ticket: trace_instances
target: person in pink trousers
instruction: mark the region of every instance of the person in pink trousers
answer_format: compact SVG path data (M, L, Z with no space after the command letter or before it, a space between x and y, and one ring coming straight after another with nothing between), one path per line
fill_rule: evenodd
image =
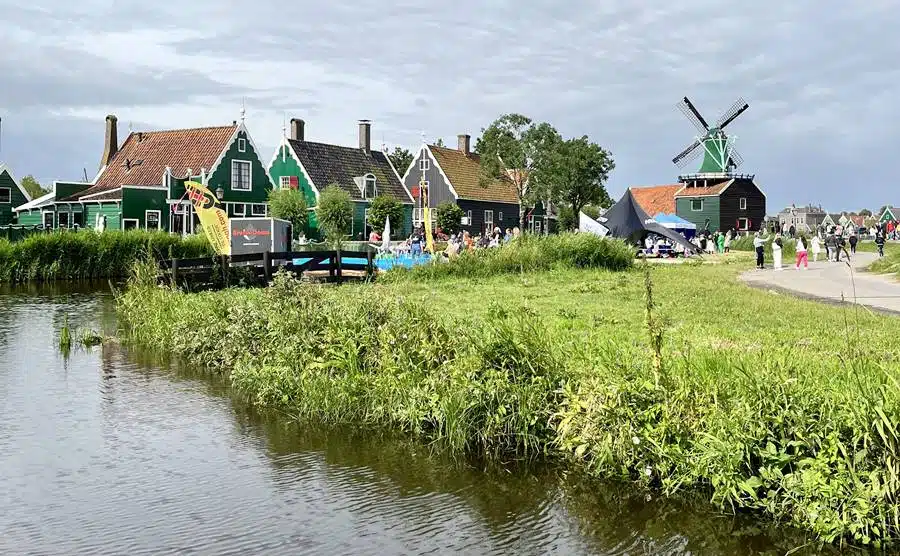
M804 241L802 236L798 236L796 247L796 269L799 270L802 261L804 269L808 269L808 258L807 249Z

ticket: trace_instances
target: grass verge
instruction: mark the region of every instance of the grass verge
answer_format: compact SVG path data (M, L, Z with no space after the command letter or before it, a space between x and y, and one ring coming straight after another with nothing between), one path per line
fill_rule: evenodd
M232 382L257 404L280 407L304 419L393 427L462 450L514 457L542 456L572 460L596 476L618 478L669 494L685 490L706 491L720 508L756 511L811 531L824 540L871 544L890 543L900 532L900 351L894 335L898 320L857 309L844 310L754 290L734 281L738 265L665 265L623 272L564 269L476 280L452 279L332 288L299 283L280 275L270 289L188 294L156 286L153 280L138 281L119 298L119 310L131 341L230 373Z

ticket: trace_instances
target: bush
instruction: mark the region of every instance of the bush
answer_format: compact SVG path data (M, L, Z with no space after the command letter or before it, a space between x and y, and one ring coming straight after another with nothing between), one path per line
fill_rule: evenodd
M371 203L369 210L369 225L380 234L384 229L386 219L390 219L392 235L398 236L402 233L404 220L404 206L396 199L386 195L378 195Z
M452 277L484 278L503 273L522 272L545 270L558 266L580 268L603 268L611 270L622 270L632 267L634 259L634 250L622 241L603 238L587 233L565 233L556 235L524 235L498 248L479 249L474 251L465 251L451 261L417 266L410 268L396 267L384 274L383 279L390 281L406 279L430 279Z
M353 215L353 206L349 194L336 185L328 185L321 193L316 207L317 219L320 227L325 233L327 240L335 246L339 248L351 230Z
M146 258L160 259L201 257L214 254L205 236L196 235L185 238L164 232L138 230L97 232L89 229L83 229L77 232L62 230L30 236L21 241L13 243L0 239L0 282L42 281L75 279L126 278L134 263Z
M292 225L292 232L295 239L307 231L308 211L306 202L303 193L299 190L287 188L272 189L269 194L270 212L272 217L289 221Z
M445 234L457 234L461 229L461 220L464 216L464 212L455 202L449 201L444 201L437 206L436 211L437 225Z

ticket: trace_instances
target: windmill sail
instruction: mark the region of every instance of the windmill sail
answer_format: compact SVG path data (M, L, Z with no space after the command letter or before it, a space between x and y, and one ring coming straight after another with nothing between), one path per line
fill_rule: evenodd
M696 157L701 151L700 147L701 145L700 139L695 141L674 157L672 162L682 167L688 162Z
M742 113L750 107L741 97L718 119L716 126L717 128L722 129L737 118Z

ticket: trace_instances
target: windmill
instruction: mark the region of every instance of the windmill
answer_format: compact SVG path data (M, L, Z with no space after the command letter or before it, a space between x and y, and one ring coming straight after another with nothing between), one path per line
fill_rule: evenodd
M714 126L710 126L686 96L677 106L692 124L696 127L699 133L691 144L672 159L673 163L682 168L701 153L705 153L698 174L728 174L743 163L743 158L734 148L735 136L726 134L723 130L750 106L740 97L717 121Z

